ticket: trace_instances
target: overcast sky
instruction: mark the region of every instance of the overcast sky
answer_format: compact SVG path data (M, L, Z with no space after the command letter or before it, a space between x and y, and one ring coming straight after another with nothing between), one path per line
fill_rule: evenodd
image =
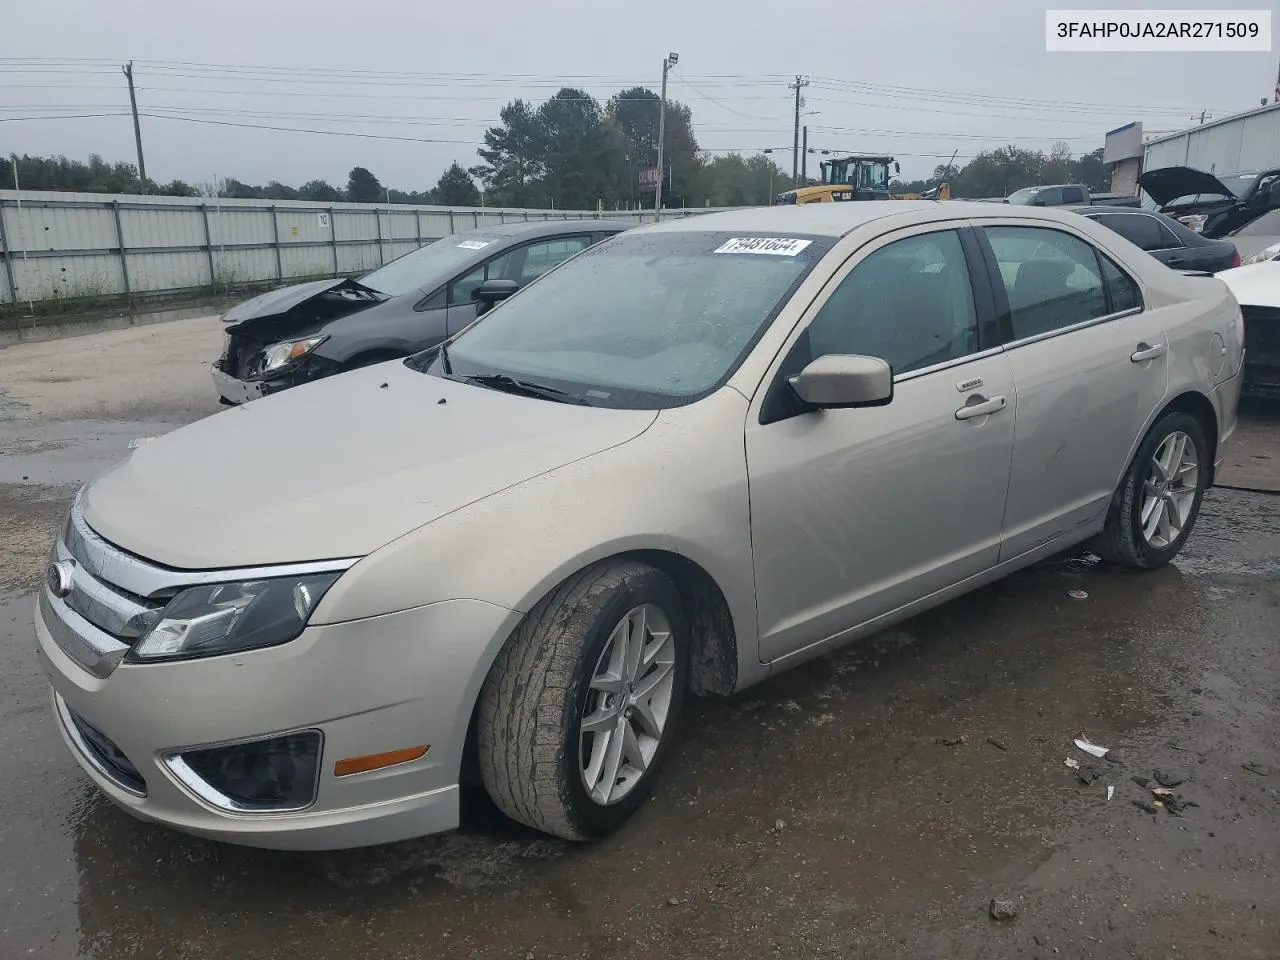
M385 185L411 190L431 187L448 163L476 164L475 146L503 103L518 96L540 102L563 84L579 85L602 100L626 85L659 86L662 57L672 49L680 54L668 95L691 105L700 146L749 153L771 146L780 165L789 170L792 102L787 77L806 73L811 147L895 154L906 178L924 176L958 149L960 159L1005 143L1044 149L1061 138L1078 154L1102 145L1104 131L1137 119L1149 130L1179 130L1203 109L1213 116L1257 106L1275 87L1277 54L1085 54L1044 51L1044 6L1020 0L935 0L878 4L791 5L773 0L644 0L622 4L587 0L489 0L481 4L439 0L226 0L198 6L178 0L9 0L0 20L0 118L28 117L58 106L63 114L126 113L128 96L118 64L134 59L141 112L168 115L141 119L147 172L155 180L207 181L217 174L259 184L274 179L295 185L316 177L341 185L353 164L368 166ZM0 122L0 151L134 160L133 132L128 116ZM396 140L251 129L223 124L288 127L409 138ZM1266 5L1200 0L1199 9ZM44 58L75 63L23 64L15 58Z

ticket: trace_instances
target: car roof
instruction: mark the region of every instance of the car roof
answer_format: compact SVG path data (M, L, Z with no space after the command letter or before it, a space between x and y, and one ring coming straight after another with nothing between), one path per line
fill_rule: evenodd
M1160 219L1171 219L1156 211L1139 207L1099 204L1095 205L1074 205L1065 208L1083 215L1094 213L1119 214L1126 215L1143 215L1154 216Z
M525 238L568 233L622 231L634 225L624 221L597 219L565 219L518 221L465 228L457 231L457 236L478 235L506 239ZM475 214L488 216L493 214L477 209ZM454 217L466 216L455 211Z
M1069 222L1073 215L1051 207L999 206L977 200L875 200L743 208L708 214L689 215L638 228L641 232L716 232L783 237L801 235L839 238L872 221L893 217L897 224L952 220L970 217L987 219L1005 217L1023 219L1040 219L1052 222Z

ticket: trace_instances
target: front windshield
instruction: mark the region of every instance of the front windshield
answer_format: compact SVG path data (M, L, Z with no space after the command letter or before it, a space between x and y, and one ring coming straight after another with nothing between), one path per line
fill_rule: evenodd
M1008 203L1026 205L1030 203L1035 197L1039 189L1038 187L1030 187L1018 190L1011 194L1006 198Z
M433 374L461 377L502 375L554 388L581 402L601 406L655 409L691 402L717 388L727 379L809 271L834 242L828 238L794 236L781 238L698 231L662 231L621 235L570 260L485 316L447 346L447 363L435 352L410 363Z
M409 253L360 278L359 283L393 297L400 296L416 291L428 292L425 288L448 280L452 273L482 250L496 243L496 238L478 233L466 233L445 237Z

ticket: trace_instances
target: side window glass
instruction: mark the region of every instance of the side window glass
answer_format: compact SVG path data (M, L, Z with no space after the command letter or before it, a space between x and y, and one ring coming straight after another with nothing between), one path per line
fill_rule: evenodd
M1085 202L1084 194L1082 189L1078 187L1068 187L1063 189L1063 202L1067 204L1081 203Z
M1015 340L1028 338L1104 316L1108 313L1107 300L1094 247L1069 234L1051 229L1031 227L987 227L986 233L991 244L1007 296Z
M876 356L888 361L896 375L962 357L977 351L976 315L968 271L960 239L954 230L911 237L886 245L865 258L844 279L815 316L808 330L813 359L828 354L850 354Z
M486 265L482 265L452 283L449 289L449 303L453 305L465 304L473 301L475 292L485 280Z
M1168 246L1161 231L1161 225L1152 217L1140 215L1110 215L1098 218L1102 224L1146 251L1160 250Z
M1167 249L1180 248L1185 245L1183 242L1166 223L1152 217L1144 219L1150 219L1156 223L1161 235L1161 247L1158 249Z
M1141 294L1134 280L1124 272L1106 255L1100 254L1099 258L1102 265L1102 271L1106 286L1111 298L1113 313L1142 308Z
M449 289L449 303L455 305L470 303L474 301L475 292L487 279L514 279L508 276L512 263L513 251L509 251L477 267L452 283Z
M590 238L586 236L555 239L534 244L527 247L521 276L517 279L523 285L537 278L572 255L590 246Z
M1062 202L1062 192L1061 188L1049 188L1040 192L1036 198L1043 205L1047 206L1060 205Z

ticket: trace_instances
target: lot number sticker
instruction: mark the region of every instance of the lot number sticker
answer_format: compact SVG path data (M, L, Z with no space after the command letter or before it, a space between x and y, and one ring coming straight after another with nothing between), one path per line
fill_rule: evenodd
M475 239L471 239L458 243L457 247L461 249L474 250L480 250L490 245L494 241Z
M713 252L718 254L735 253L787 256L795 256L811 244L811 240L788 238L759 238L731 238Z

